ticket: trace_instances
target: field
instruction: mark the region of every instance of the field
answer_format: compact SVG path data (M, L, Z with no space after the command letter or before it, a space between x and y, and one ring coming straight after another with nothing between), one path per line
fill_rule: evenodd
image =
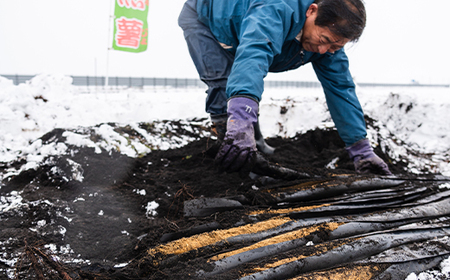
M276 153L267 158L270 162L296 171L300 176L286 179L254 175L241 178L238 174L220 173L214 163L216 140L209 137L199 137L184 147L165 150L157 150L133 159L114 150L98 152L94 148L71 146L65 155L51 156L38 169L25 171L15 176L1 188L13 211L1 211L1 244L6 248L4 256L14 256L16 263L14 270L3 265L4 274L19 279L297 279L403 279L411 272L418 272L435 267L449 255L448 222L449 178L433 174L418 176L405 171L406 163L393 164L391 159L378 148L377 153L388 162L396 177L364 176L356 175L337 132L332 129L315 129L291 138L270 138L266 141L277 148ZM208 134L204 119L187 122L165 122L172 132L165 137L179 138ZM67 142L67 130L56 129L40 137L44 144ZM139 137L139 133L128 126L109 124L114 130L132 137ZM157 124L141 123L140 128L152 134ZM14 203L14 195L22 198Z

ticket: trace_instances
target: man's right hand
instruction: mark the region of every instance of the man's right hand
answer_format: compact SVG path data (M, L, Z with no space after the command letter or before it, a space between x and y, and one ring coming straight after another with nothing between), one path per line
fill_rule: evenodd
M240 96L231 98L228 102L228 110L227 131L223 142L216 156L215 161L223 171L234 172L240 171L242 173L250 172L255 160L257 150L254 133L254 125L258 120L258 103L254 100L247 97Z
M346 148L347 152L348 152L350 157L354 162L355 169L357 173L368 173L386 175L393 175L389 169L387 164L379 157L375 154L372 148L368 139L363 139Z

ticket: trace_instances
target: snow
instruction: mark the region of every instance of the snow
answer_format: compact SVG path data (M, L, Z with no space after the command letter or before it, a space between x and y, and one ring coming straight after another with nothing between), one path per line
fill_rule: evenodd
M149 201L146 207L146 214L147 218L150 218L157 215L157 211L156 210L159 206L159 204L157 202L153 201L150 202Z
M146 190L144 189L141 190L135 189L132 191L135 192L140 195L145 196L146 194Z
M157 120L183 120L208 117L204 110L204 88L137 88L111 89L74 87L71 78L63 75L49 75L43 74L35 77L27 83L14 86L11 80L0 76L0 162L8 162L18 159L24 159L27 164L18 170L12 170L7 174L0 175L0 180L24 170L37 167L47 156L62 154L67 150L66 144L93 147L99 154L102 149L109 150L116 149L127 155L132 157L148 153L153 146L162 149L174 148L175 143L149 135L136 124L143 122L151 122ZM438 87L420 87L388 88L375 87L371 88L358 88L357 92L365 113L375 120L379 127L377 131L369 129L368 135L375 146L381 138L382 147L395 159L401 161L405 156L411 164L410 170L419 174L423 167L428 167L432 171L450 175L450 165L447 161L450 147L450 123L446 118L450 109L450 88ZM324 94L320 88L267 88L260 105L261 130L266 137L278 136L292 137L297 133L316 128L334 127L326 105ZM129 126L140 133L149 145L115 132L110 123L117 123ZM38 138L55 128L64 128L65 143L50 142L46 145ZM407 156L407 152L413 150L421 155L429 155L426 160L422 157ZM170 123L155 123L156 129L170 129ZM88 137L93 132L104 140L96 143ZM191 139L176 139L176 145L181 146L188 143ZM82 180L82 173L76 180Z
M204 112L205 88L107 88L73 87L71 78L63 75L42 74L23 84L15 86L12 81L0 76L0 164L24 159L25 164L16 169L10 168L0 174L0 182L24 170L36 168L51 155L66 154L68 145L93 147L97 152L117 150L131 157L135 157L150 152L152 147L167 149L187 144L192 138L165 139L151 135L137 125L143 122L155 122L155 129L161 131L174 129L162 120L180 120L186 124L193 119L205 119L209 116ZM377 87L356 89L365 114L375 120L376 129L369 127L368 136L373 145L378 145L394 159L398 161L406 160L410 171L419 174L424 168L450 177L450 163L448 159L450 151L450 123L447 118L450 114L450 88L446 87L418 87L390 88ZM266 137L280 136L293 137L297 133L316 128L334 127L326 105L324 94L320 88L267 88L260 104L260 118L261 130ZM22 202L21 194L15 191L0 197L0 211L9 211L20 206ZM406 279L438 279L439 275L450 275L450 258L441 263L441 272L425 272L418 275L412 274ZM56 128L64 128L65 143L45 142L38 138ZM126 125L140 133L143 140L136 139L115 131L110 123ZM146 207L148 217L156 216L157 202L151 202ZM83 181L82 171L73 173L75 177L66 179ZM88 137L93 132L103 140L95 142ZM68 161L75 172L79 163ZM136 194L145 195L139 189ZM334 168L331 161L328 168ZM448 184L441 187L449 188Z
M0 196L0 211L3 212L7 212L11 210L12 209L19 208L22 204L22 197L21 197L19 192L15 191L11 191L8 196Z
M450 258L443 260L440 265L440 267L441 271L436 270L432 270L424 272L419 273L419 275L414 274L416 273L412 273L404 280L423 280L444 279L449 279L450 277Z

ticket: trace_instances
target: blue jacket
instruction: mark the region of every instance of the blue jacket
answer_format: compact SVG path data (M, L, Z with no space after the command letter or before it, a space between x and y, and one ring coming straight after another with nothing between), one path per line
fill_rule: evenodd
M236 95L246 95L260 101L264 88L264 79L268 72L280 72L295 69L306 63L311 62L318 78L323 87L330 112L340 135L346 145L350 145L366 137L365 123L363 113L355 92L355 86L348 68L348 59L343 49L333 53L321 54L303 51L301 44L295 37L301 32L306 19L306 11L314 0L197 0L197 11L199 20L209 28L219 42L226 46L227 50L236 57L227 83L227 93L229 97Z

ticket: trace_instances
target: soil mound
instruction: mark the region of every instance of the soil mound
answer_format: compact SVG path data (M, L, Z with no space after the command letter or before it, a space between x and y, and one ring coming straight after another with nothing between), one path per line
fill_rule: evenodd
M378 279L385 274L399 276L393 265L408 263L410 269L402 268L404 273L424 270L436 265L450 252L445 240L440 240L447 232L448 214L440 203L449 197L441 186L448 179L431 175L418 178L404 170L405 164L395 163L377 147L376 153L388 163L396 179L357 175L336 131L316 129L292 138L271 138L266 141L278 150L266 158L272 163L312 175L309 179L289 181L260 176L241 177L237 174L219 173L214 163L215 140L203 137L177 149L155 150L139 158L128 157L114 150L100 153L93 148L69 146L70 154L49 157L38 169L25 171L11 178L0 190L5 199L0 217L0 241L4 249L4 259L18 259L15 270L0 262L4 280L11 276L22 279L270 279L269 272L277 279L313 279L342 279L352 273L358 279ZM64 141L61 130L55 130L43 136L42 141ZM413 258L406 253L427 243L427 252L421 251ZM387 257L393 250L398 250L398 260ZM428 207L437 209L432 215Z

